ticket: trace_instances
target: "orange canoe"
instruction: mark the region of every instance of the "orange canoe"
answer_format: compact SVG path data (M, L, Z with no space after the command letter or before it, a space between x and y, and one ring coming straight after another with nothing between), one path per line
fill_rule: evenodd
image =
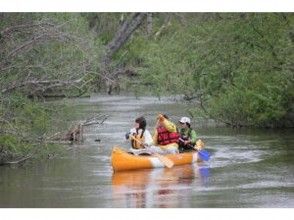
M114 172L118 171L133 170L164 167L165 166L156 156L152 156L146 155L148 156L142 156L134 155L129 153L123 149L117 146L115 146L112 151L111 158L111 162ZM168 158L174 162L174 166L195 163L193 162L198 162L202 161L198 158L198 153L195 151L191 152L188 152L176 154L173 154L163 155Z

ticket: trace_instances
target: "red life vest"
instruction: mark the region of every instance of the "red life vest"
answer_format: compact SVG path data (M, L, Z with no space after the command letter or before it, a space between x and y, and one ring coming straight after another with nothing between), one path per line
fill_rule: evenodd
M178 132L169 132L165 127L161 126L157 128L158 136L158 144L161 145L166 145L172 143L177 143L180 136Z

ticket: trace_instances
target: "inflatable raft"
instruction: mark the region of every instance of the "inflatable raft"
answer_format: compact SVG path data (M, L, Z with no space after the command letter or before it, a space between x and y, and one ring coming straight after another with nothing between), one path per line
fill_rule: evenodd
M115 146L112 151L111 158L111 162L113 169L115 172L120 171L132 170L147 169L165 167L164 163L162 162L161 161L158 157L150 155L134 155L129 153L123 149L117 146ZM163 155L173 161L174 165L174 166L187 164L191 164L195 162L199 162L201 161L198 157L198 153L195 151L191 151L193 152L188 152L176 154L173 154Z

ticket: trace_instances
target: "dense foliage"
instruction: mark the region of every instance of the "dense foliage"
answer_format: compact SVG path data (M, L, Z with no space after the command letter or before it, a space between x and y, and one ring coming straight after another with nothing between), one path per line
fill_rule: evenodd
M292 14L230 14L206 15L205 19L196 15L187 16L184 24L175 19L168 31L158 39L151 41L142 37L129 44L129 50L138 52L130 60L142 59L138 70L145 85L149 85L154 94L160 94L165 91L169 93L182 94L189 100L195 98L200 102L202 109L208 116L234 126L255 126L264 127L293 126L293 65L294 55L293 50L294 18Z

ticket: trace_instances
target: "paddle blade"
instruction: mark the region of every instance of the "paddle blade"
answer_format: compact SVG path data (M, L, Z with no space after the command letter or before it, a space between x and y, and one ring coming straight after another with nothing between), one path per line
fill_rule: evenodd
M152 154L157 157L166 167L170 168L174 166L174 165L173 161L166 157L157 153Z
M208 161L210 159L210 155L208 151L204 150L200 150L199 149L198 154L201 160Z

